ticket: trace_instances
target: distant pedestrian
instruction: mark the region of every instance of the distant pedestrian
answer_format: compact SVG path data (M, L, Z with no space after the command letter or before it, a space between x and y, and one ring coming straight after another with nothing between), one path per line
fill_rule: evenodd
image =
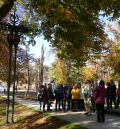
M4 95L6 92L6 88L4 88Z
M95 102L96 103L97 117L97 121L100 122L105 122L105 113L104 109L105 99L105 84L103 80L102 79L99 83L99 84L96 88Z

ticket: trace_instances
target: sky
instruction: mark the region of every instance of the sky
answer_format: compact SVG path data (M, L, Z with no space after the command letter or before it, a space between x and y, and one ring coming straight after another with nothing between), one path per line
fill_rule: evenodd
M55 56L53 52L51 46L50 48L49 42L46 41L43 36L39 36L41 37L37 37L35 38L36 44L35 46L30 46L30 52L32 55L33 53L35 58L39 58L41 55L41 49L42 45L44 45L45 51L45 56L44 65L51 66L51 65L55 60Z

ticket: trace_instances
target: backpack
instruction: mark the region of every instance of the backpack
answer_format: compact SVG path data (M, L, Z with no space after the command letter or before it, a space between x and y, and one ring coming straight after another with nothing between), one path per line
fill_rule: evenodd
M84 90L83 95L84 93L84 97L87 97L88 95L88 90Z
M37 95L38 102L39 100L40 102L43 98L43 90L40 90Z

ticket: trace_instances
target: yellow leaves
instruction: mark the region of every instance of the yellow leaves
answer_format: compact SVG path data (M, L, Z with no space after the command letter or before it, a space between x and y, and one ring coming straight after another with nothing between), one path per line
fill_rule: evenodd
M61 60L57 59L56 63L55 64L51 70L50 73L53 79L54 77L55 81L59 84L62 83L66 83L67 80L66 75L66 67L65 63Z
M4 2L0 0L0 8L2 6Z
M64 15L63 14L65 13L65 9L61 7L58 7L60 8L56 8L58 9L56 10L58 14Z
M65 11L65 14L64 15L66 20L69 21L73 21L74 19L74 18L73 14L69 11Z
M91 69L93 68L84 67L82 70L82 75L84 76L82 76L84 80L89 80L93 79L95 74L95 70Z
M71 23L74 19L74 17L72 13L71 12L71 11L64 9L66 8L60 7L58 8L57 8L56 12L58 12L56 13L64 19L62 20L71 21Z

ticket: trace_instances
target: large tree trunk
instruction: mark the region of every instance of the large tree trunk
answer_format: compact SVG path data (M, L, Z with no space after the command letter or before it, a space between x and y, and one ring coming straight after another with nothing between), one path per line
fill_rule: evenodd
M17 0L7 0L9 1L5 2L6 3L1 6L3 7L0 7L0 21L9 13L14 5L14 2Z

